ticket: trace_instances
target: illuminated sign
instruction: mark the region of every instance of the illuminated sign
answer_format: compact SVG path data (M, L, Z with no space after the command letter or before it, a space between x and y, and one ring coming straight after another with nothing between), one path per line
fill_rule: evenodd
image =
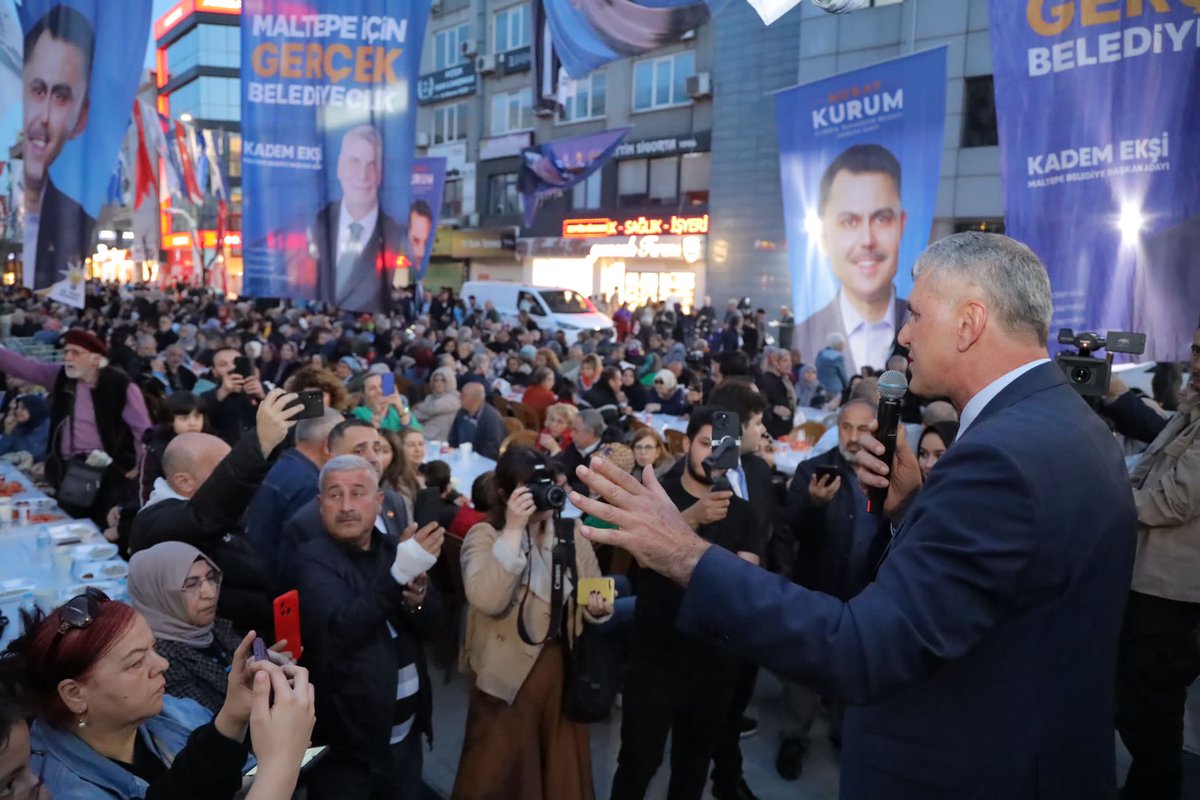
M189 249L192 245L192 236L188 233L172 233L166 235L164 239L164 249L171 250ZM202 246L207 249L216 247L216 230L203 230L200 231ZM236 233L227 233L224 238L225 245L231 247L240 247L241 243L240 235Z
M241 0L179 0L181 1L155 22L154 27L155 40L160 40L183 20L195 13L202 12L235 15L240 15L242 4Z
M675 237L670 241L666 241L656 235L628 236L628 241L616 243L597 243L590 246L589 257L593 259L605 258L624 259L647 259L658 260L663 259L682 260L688 263L694 263L703 257L704 237L693 235Z
M562 226L562 234L564 238L596 238L620 236L637 236L707 234L709 227L709 215L705 214L701 216L638 217L622 221L609 218L564 219Z

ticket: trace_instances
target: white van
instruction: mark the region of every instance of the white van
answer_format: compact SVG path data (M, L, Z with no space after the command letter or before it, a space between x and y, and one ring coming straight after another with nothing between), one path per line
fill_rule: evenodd
M549 333L559 330L563 331L568 342L573 344L581 330L602 331L614 327L609 317L599 312L588 298L571 289L525 284L484 281L469 281L463 284L458 296L468 300L473 295L482 309L489 300L499 313L503 322L512 324L517 322L519 311L525 309L540 329Z

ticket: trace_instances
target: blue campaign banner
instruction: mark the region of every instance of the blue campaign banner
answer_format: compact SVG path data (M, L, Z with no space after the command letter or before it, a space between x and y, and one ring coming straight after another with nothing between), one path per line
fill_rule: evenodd
M397 288L413 283L421 284L427 270L441 211L447 163L445 157L422 157L414 159L411 177L411 201L407 222L406 250L403 265L409 269L408 279L394 282Z
M71 304L82 304L81 272L84 261L93 254L95 226L129 121L141 74L151 23L152 0L133 0L119 4L97 0L26 0L16 7L24 40L21 85L20 124L24 139L15 199L23 225L23 284L39 289L71 283L73 291L55 297Z
M809 364L833 333L845 338L845 358L850 374L865 366L883 368L904 318L906 298L912 285L911 268L929 240L940 176L946 96L946 47L939 47L779 92L776 98L783 196L793 307L798 323L793 342Z
M606 164L632 128L626 127L588 135L550 142L523 150L521 170L518 179L518 187L522 196L525 227L530 226L543 198L563 192L583 181Z
M568 75L575 79L581 79L598 67L615 60L637 56L679 40L688 32L707 22L723 10L730 0L572 0L534 0L543 3L554 49Z
M1054 292L1052 335L1059 326L1092 331L1131 330L1147 333L1146 357L1158 360L1186 360L1200 311L1200 150L1193 141L1200 128L1200 19L1194 0L1120 4L1030 1L1023 10L992 0L990 12L1007 234L1026 242L1046 263Z
M245 0L242 11L242 79L244 291L249 295L317 300L349 311L379 313L390 309L395 271L406 257L417 102L416 81L430 0L316 0L301 4L286 0Z

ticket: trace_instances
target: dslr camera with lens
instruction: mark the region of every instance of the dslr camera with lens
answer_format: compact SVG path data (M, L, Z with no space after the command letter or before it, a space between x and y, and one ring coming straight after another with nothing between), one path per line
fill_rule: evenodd
M543 464L536 464L534 468L534 473L527 486L534 501L536 511L540 512L552 510L557 511L561 510L565 505L567 497L564 489L556 484L550 470Z

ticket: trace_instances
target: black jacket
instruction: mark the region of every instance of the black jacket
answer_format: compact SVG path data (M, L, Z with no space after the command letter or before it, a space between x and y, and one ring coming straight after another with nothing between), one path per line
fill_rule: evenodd
M810 589L832 595L846 601L857 595L870 582L890 538L890 528L886 517L880 515L875 522L876 529L868 547L855 559L853 547L856 519L859 513L854 493L861 492L852 466L846 462L838 449L834 449L801 463L797 468L789 493L789 507L795 546L793 581ZM841 487L831 501L821 508L813 504L808 492L808 485L817 465L836 466L841 478Z
M256 435L248 434L237 443L189 501L173 498L158 501L142 508L134 519L130 547L134 553L165 541L182 541L197 547L223 571L223 582L218 607L218 615L231 621L238 629L269 633L273 631L273 582L264 563L243 532L241 520L252 498L271 466L271 461L262 455Z
M786 379L772 372L765 372L757 379L757 385L765 401L766 408L763 418L763 423L771 437L776 439L786 436L791 432L794 421L794 416L780 417L775 414L774 407L779 406L790 407L794 413L795 394L789 392L784 382Z
M233 446L242 438L244 434L256 428L257 401L243 392L230 393L223 401L217 399L218 389L213 389L201 394L201 400L211 428L211 432Z
M420 611L410 612L403 607L403 588L389 574L398 544L375 531L369 552L342 545L327 534L302 544L294 560L300 600L304 653L301 663L310 670L314 686L318 686L316 742L332 745L342 758L358 762L376 772L390 769L389 738L394 721L400 655L388 624L399 634L399 643L416 664L420 682L412 735L425 734L432 743L432 702L430 682L422 642L434 638L442 628L440 601L431 582Z
M303 545L311 541L327 537L321 516L318 497L305 504L283 524L278 579L280 588L285 591L296 587L296 568L295 557ZM397 492L385 487L381 513L389 536L395 546L410 522L403 500Z
M456 516L459 508L454 499L458 494L454 491L447 497L442 497L440 490L435 487L428 487L419 491L414 502L414 509L413 514L415 523L420 527L432 522L436 522L444 528L448 529Z

